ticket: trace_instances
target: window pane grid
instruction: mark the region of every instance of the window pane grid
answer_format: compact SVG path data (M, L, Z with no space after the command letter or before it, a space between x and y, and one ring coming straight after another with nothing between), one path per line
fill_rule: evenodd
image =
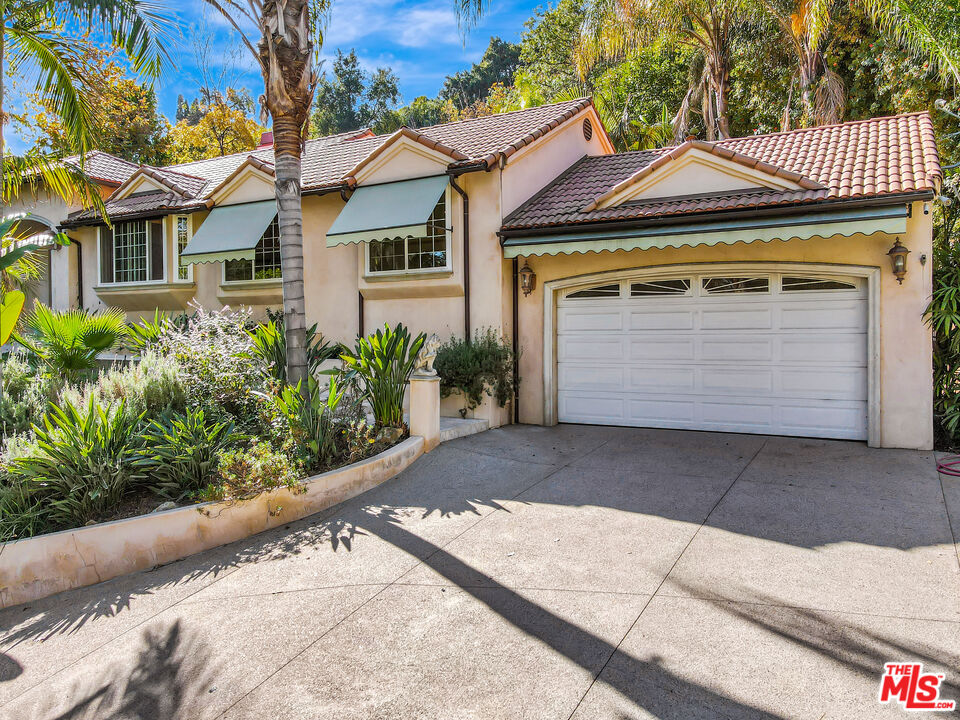
M853 283L830 279L793 277L782 277L781 289L786 292L799 291L818 291L841 290L856 290L857 286Z
M441 197L426 224L427 234L423 237L397 238L370 242L368 251L369 259L369 273L385 272L400 272L410 270L445 268L447 264L445 198Z
M177 274L179 280L188 280L190 273L190 266L185 267L180 265L180 256L188 243L188 225L189 219L185 216L177 216L176 221L177 249Z
M710 294L755 293L765 293L769 291L769 279L765 277L717 277L713 278L704 278L702 282L703 289Z
M147 265L148 251L146 223L141 221L117 224L114 234L114 282L120 283L133 282L144 282L147 278Z
M282 277L281 266L280 236L278 220L276 216L262 235L255 249L253 260L245 259L227 260L224 265L224 277L226 282L239 282L255 280L278 279Z
M567 299L582 299L601 298L618 297L620 294L620 285L617 283L578 290L567 295Z
M635 297L669 295L682 295L687 294L690 289L690 279L677 279L675 280L654 280L643 282L636 282L631 284L631 296Z

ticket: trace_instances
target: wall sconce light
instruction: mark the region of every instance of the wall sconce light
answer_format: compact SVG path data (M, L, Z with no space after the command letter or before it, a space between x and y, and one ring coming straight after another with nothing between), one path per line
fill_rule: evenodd
M906 264L906 257L910 251L900 243L899 237L897 238L895 244L888 252L892 262L893 268L893 272L899 283L902 284L905 275L907 271Z
M528 296L536 287L536 275L526 262L525 262L524 266L519 270L520 286L524 296Z

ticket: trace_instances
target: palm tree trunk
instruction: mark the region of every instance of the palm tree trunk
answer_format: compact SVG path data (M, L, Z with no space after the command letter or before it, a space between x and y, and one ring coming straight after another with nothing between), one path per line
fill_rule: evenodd
M278 209L278 221L281 239L281 257L284 321L287 356L287 381L294 385L305 380L307 373L304 280L302 208L301 201L301 133L299 125L295 120L286 116L275 117L273 123L275 151L276 194Z

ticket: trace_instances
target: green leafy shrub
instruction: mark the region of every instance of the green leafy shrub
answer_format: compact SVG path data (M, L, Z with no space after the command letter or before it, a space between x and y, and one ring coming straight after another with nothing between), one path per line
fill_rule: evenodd
M144 477L145 484L153 493L172 500L178 501L200 490L211 478L216 470L219 456L242 438L234 432L232 422L213 422L207 419L201 409L189 409L182 415L178 415L164 421L153 420L141 434L139 440L140 447L135 450L133 465Z
M939 206L933 248L933 294L924 315L933 332L934 340L933 356L934 372L934 412L940 428L949 444L954 444L960 435L960 244L957 240L957 232L960 226L960 176L954 176L944 183L944 193L955 196L954 203L948 207Z
M258 325L248 332L252 342L251 355L260 361L266 374L282 385L287 385L286 366L287 362L286 343L282 314L279 320L273 319ZM308 368L311 375L315 375L324 361L338 357L340 350L339 345L326 342L322 334L317 332L317 325L315 324L306 330L306 348Z
M252 341L246 330L250 315L249 309L234 311L228 308L213 313L198 307L196 311L181 328L171 323L156 346L157 351L170 357L179 365L188 393L188 403L194 407L204 407L209 416L226 413L234 419L240 431L254 436L260 429L260 397L267 388L259 362L252 358Z
M17 341L31 352L50 374L62 378L65 383L76 383L97 367L97 358L99 354L114 347L127 334L125 317L122 311L110 309L93 314L83 310L54 311L39 302L24 322L30 333L24 336L16 336Z
M79 527L115 509L137 480L133 470L131 440L140 418L131 418L124 410L123 402L112 408L99 407L92 399L85 408L80 409L69 403L62 406L52 405L40 426L35 427L36 452L10 460L7 471L10 485L21 483L29 495L42 504L44 525L48 529Z
M33 536L44 532L46 520L43 504L37 494L31 493L27 484L21 479L14 479L4 472L0 472L0 542L5 542L19 538Z
M58 377L39 373L18 354L11 353L0 359L0 438L28 432L34 423L39 423L46 410L48 402L56 399L61 387L61 383Z
M286 385L272 398L272 402L289 427L293 450L308 470L335 465L338 458L338 425L335 414L343 393L338 390L336 379L331 378L327 398L323 397L321 386L313 377L308 377L307 389L303 392L300 385L294 386Z
M434 364L441 381L441 393L445 397L459 391L464 397L466 406L460 410L462 416L478 406L484 394L494 397L501 408L512 398L516 390L518 381L515 371L515 358L511 345L489 328L483 331L477 330L473 343L453 338L439 348Z
M172 325L183 326L186 322L186 316L179 316L177 320L173 320L156 309L153 318L143 318L137 323L128 323L126 334L122 341L122 346L127 350L137 354L142 354L158 345L162 337Z
M151 350L146 352L138 362L114 367L102 372L96 380L80 387L66 387L60 394L60 400L78 407L85 406L91 401L100 406L114 405L123 401L126 414L130 417L144 416L150 418L156 418L184 412L188 404L189 386L181 368L176 360Z
M276 450L267 443L255 443L248 449L227 450L218 457L218 472L216 480L201 491L200 499L206 501L244 500L263 492L283 488L302 490L303 468L285 453Z
M415 366L418 355L427 337L422 332L414 340L405 326L398 324L394 330L385 324L384 329L364 338L358 338L353 352L345 352L341 356L349 372L357 377L364 397L371 405L375 421L378 426L402 427L403 423L403 403L405 387Z

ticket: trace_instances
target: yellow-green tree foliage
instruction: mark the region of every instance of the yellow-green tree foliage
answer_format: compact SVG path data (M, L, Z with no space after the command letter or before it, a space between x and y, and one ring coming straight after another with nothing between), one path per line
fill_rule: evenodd
M168 122L157 112L157 97L153 88L128 75L128 71L116 58L116 54L91 45L86 49L85 70L88 76L87 85L95 92L93 121L94 147L132 162L152 164L162 164L166 159ZM38 111L31 117L26 115L17 118L31 127L37 134L36 147L42 151L62 155L74 154L75 150L62 121L48 102L38 94L33 94L28 98Z
M212 158L239 152L248 151L256 148L263 132L267 129L248 117L244 111L219 99L205 107L202 115L194 125L183 119L170 129L170 159L174 164Z

